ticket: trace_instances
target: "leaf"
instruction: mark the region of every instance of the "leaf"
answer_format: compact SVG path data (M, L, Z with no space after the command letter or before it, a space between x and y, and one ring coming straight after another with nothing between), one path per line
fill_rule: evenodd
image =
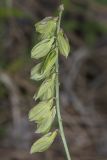
M37 46L34 46L31 52L31 58L38 59L43 57L47 55L49 52L51 48L54 41L54 37L50 38L52 39L47 39L43 40L36 45Z
M52 98L51 100L47 101L40 102L34 107L30 110L29 115L29 120L32 121L39 121L46 117L50 110L52 106L53 102Z
M67 37L63 35L62 31L60 31L58 35L57 42L58 40L58 46L61 54L67 58L68 55L70 51L70 47L69 42Z
M41 121L39 121L41 122L37 124L37 128L36 133L47 133L50 129L55 117L56 113L56 109L54 106L51 111L49 113L46 118L45 118Z
M39 89L37 94L34 95L34 99L36 100L45 94L47 93L45 92L49 92L48 91L54 84L55 76L51 78L44 81L41 85Z
M45 135L34 143L31 148L30 154L31 152L31 154L37 152L41 152L45 151L50 147L54 140L57 134L57 131L54 131L52 134L51 132Z

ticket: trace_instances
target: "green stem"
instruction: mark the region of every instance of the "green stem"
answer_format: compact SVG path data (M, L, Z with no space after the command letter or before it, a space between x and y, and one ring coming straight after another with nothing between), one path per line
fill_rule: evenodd
M64 147L66 153L67 159L67 160L71 160L70 154L68 148L65 136L63 127L62 120L60 112L59 97L59 75L58 77L59 71L59 66L58 59L57 57L56 66L56 75L57 73L56 78L56 102L57 114L59 126L60 133ZM60 29L60 25L62 14L62 13L64 9L63 5L60 5L59 10L59 18L57 28L57 35Z

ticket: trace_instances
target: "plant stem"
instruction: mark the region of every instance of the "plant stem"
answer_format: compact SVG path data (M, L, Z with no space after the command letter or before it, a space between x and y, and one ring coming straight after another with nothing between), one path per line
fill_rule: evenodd
M67 160L71 160L70 154L68 148L64 132L62 121L60 110L59 99L59 74L58 76L59 72L59 66L58 59L57 57L56 66L56 75L57 73L56 78L56 101L57 115L59 126L60 133L64 147L66 153L67 159ZM62 14L62 13L64 9L63 5L60 5L59 10L59 17L57 27L57 34L58 34L60 29L60 25Z

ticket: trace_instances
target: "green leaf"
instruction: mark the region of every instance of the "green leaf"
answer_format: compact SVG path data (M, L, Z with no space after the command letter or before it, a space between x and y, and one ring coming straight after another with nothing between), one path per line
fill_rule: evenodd
M34 107L30 110L29 115L29 120L32 121L39 121L46 117L49 112L51 108L53 103L53 99L50 99L52 100L40 102Z
M69 42L67 36L64 36L61 30L58 35L57 42L58 40L58 45L60 53L67 58L68 55L70 51L70 47Z
M54 140L57 134L57 131L54 131L52 134L51 132L45 135L34 143L31 148L31 149L30 153L41 152L45 151L50 147Z
M52 45L54 41L54 37L50 38L52 39L47 39L43 40L40 42L35 46L33 48L31 52L31 58L38 59L43 57L47 55L51 49Z
M54 106L51 111L50 109L50 111L46 118L45 118L37 124L37 128L36 133L47 133L50 129L55 117L56 113L56 109Z

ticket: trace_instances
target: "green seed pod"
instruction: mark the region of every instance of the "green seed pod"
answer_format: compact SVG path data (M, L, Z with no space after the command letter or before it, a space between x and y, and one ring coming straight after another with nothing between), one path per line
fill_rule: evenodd
M38 81L44 79L45 76L44 73L41 73L42 63L37 64L35 67L32 68L31 73L31 79L34 80Z
M54 41L54 37L50 38L52 39L47 39L43 40L36 45L37 46L34 46L31 52L31 58L38 59L43 57L47 55L49 52L51 48Z
M47 56L45 61L44 62L43 66L41 70L41 74L43 72L45 74L49 72L50 72L50 71L53 67L55 63L58 56L57 51L58 50L54 50L50 52L48 56Z
M50 33L51 35L55 32L56 28L56 23L58 18L56 16L55 18L51 17L47 17L45 18L41 21L36 24L35 27L37 32L39 32L39 33L44 35L44 34L48 36Z
M55 117L56 113L56 109L54 106L51 111L50 109L50 111L46 118L45 118L37 124L37 128L36 133L45 133L49 132L50 129Z
M47 112L48 114L53 104L53 100L51 99L52 100L40 102L34 107L30 110L29 115L29 120L32 121L40 121L46 117L47 116Z
M54 97L54 92L55 94L54 89L54 85L52 86L49 88L48 88L47 92L43 94L40 98L40 100L44 101L45 100L49 100L49 99Z
M51 86L47 88L47 92L46 92L40 97L40 101L41 99L42 101L50 99L54 97L55 93L55 80L56 74L54 73L53 72L52 79L53 82Z
M36 65L36 66L32 68L31 73L31 79L38 81L43 79L47 77L51 74L50 72L52 69L52 73L53 72L55 68L54 69L54 65L56 61L58 55L55 50L50 54L48 54L48 55L43 63L40 63Z
M41 97L48 92L48 89L52 87L54 85L55 75L54 77L47 79L44 81L43 82L40 87L37 94L34 95L34 99L36 100ZM51 93L51 95L52 95L52 94Z
M31 149L30 153L41 152L42 152L46 150L50 147L54 140L57 134L57 131L52 132L54 133L51 132L45 135L34 143L31 148Z
M58 46L59 49L61 54L67 58L68 55L70 51L70 47L69 42L67 38L67 37L64 36L62 32L63 31L60 31L57 38Z
M36 66L32 68L31 73L31 79L33 80L40 81L38 80L43 80L45 78L50 76L50 74L54 72L55 68L53 65L53 63L51 63L51 67L50 64L48 68L48 66L46 66L46 70L43 70L44 66L43 68L44 64L44 61L43 63L40 63L36 65ZM52 62L55 60L54 58L57 56L53 57Z

